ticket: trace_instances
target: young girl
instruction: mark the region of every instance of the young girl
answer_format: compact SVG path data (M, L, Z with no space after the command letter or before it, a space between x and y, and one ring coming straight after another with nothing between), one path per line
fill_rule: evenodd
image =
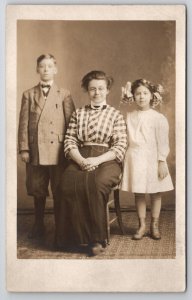
M146 206L145 193L149 194L151 199L151 237L154 239L160 239L161 237L159 230L159 219L161 207L161 192L172 190L173 186L166 161L169 151L169 145L168 134L169 128L167 120L162 114L152 109L161 102L163 89L160 85L155 86L145 79L139 79L132 83L128 82L124 89L122 87L122 101L128 103L136 102L136 109L127 114L128 148L125 158L121 189L135 194L135 198L136 208L139 220L139 227L136 233L134 234L133 239L139 240L142 239L146 232L146 225L145 221L146 217Z

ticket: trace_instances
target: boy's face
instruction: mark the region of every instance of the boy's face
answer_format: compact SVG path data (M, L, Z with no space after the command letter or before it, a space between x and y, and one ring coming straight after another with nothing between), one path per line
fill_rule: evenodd
M46 82L47 81L53 80L54 76L57 72L57 68L53 60L54 59L46 58L42 60L37 67L37 72L40 76L40 78L41 80Z

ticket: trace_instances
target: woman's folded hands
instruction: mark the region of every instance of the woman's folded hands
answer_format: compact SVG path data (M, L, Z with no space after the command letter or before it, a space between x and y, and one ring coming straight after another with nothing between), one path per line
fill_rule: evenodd
M91 157L83 159L83 161L82 161L80 166L82 170L87 171L92 171L96 169L99 165L99 159L96 157Z

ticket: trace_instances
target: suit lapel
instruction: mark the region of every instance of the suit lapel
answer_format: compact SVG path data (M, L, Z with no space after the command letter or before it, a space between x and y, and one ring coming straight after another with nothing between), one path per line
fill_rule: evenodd
M42 111L45 104L45 100L46 101L41 90L40 85L40 84L36 86L34 90L34 99L36 103L37 103L41 110Z
M52 87L51 87L46 101L48 101L50 103L55 103L57 104L59 92L59 89L55 83L53 83Z

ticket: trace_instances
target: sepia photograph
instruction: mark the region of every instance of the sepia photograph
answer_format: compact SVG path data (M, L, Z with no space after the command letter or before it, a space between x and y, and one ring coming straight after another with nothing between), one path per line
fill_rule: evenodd
M185 7L181 5L159 6L76 6L75 14L72 6L19 6L9 5L7 10L7 101L12 109L7 111L7 136L8 140L7 155L7 181L12 183L7 186L7 247L8 251L7 268L7 288L13 291L183 291L185 287ZM50 285L49 278L40 285L38 279L48 277L46 271L50 267L56 275ZM28 279L23 277L27 267L32 271ZM143 272L148 279L155 277L153 284L141 277ZM79 272L83 277L78 279L75 287L72 283ZM126 267L126 271L121 282L117 279ZM60 277L67 273L67 279L64 283ZM106 276L111 276L111 282L106 285ZM13 270L19 274L11 277ZM101 280L95 281L95 276L100 276ZM9 85L14 77L14 83ZM137 278L141 278L137 285Z

